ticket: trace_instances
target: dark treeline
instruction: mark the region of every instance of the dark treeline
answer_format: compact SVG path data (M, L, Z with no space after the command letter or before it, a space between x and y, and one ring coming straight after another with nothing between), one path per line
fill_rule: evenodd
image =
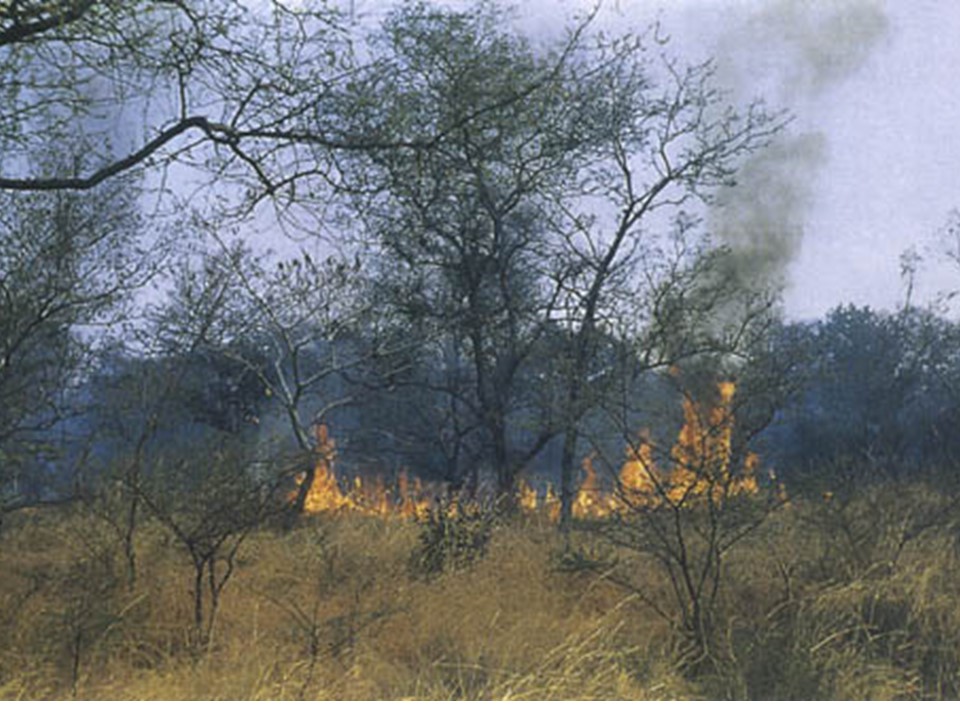
M876 483L909 481L955 468L960 409L955 389L960 368L960 326L922 309L892 313L850 306L836 308L823 321L778 323L767 331L771 361L790 357L789 374L771 398L767 369L741 368L738 411L749 424L749 447L760 454L763 470L787 482L792 494L824 492L824 477L842 485L843 470L858 472ZM102 479L104 470L126 458L150 423L149 456L198 462L228 445L261 448L264 454L295 451L286 405L272 393L269 365L252 369L228 356L197 349L188 355L148 357L112 353L68 394L72 415L30 435L36 453L7 464L8 477L24 503L72 498ZM393 481L402 470L433 484L474 491L478 484L491 483L495 458L490 439L467 413L453 413L443 362L410 348L384 362L372 355L312 386L301 402L307 408L342 400L322 415L337 446L338 471L348 480L356 475ZM630 379L630 398L618 397L630 419L621 423L601 407L585 418L586 437L577 447L578 461L598 450L609 463L604 481L612 488L632 432L646 430L668 446L679 430L682 390L668 372L647 370ZM519 408L508 415L506 435L510 448L524 448L549 429L551 356L564 340L546 335L536 353L537 361L520 372L527 395L511 399ZM551 431L549 440L516 471L538 488L559 478L562 449L559 434ZM354 339L303 346L305 365L334 353L349 357L358 341ZM716 378L713 366L689 371ZM609 372L620 371L612 352ZM170 392L171 376L177 379L175 392Z

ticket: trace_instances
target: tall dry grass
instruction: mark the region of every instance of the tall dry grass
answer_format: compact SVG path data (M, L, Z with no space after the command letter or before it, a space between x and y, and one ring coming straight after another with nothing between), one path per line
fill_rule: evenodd
M960 697L960 574L954 500L918 482L912 485L862 489L843 499L829 496L794 504L783 509L731 556L724 598L732 672L725 678L724 696L757 699L825 699L848 700L955 699Z
M564 542L552 525L522 520L498 523L485 555L465 567L428 577L412 572L410 559L421 543L416 524L354 517L308 519L291 532L263 530L251 536L240 549L237 571L226 586L209 641L201 641L192 630L191 565L161 527L145 524L136 537L140 577L128 587L119 547L101 521L79 508L20 512L5 522L0 542L0 699L671 699L675 698L814 699L957 698L960 694L960 577L953 526L931 513L945 498L919 486L889 495L865 493L837 509L821 501L797 502L781 509L727 557L718 613L716 655L709 671L687 678L680 673L676 630L639 599L597 575L559 572ZM621 560L654 597L668 598L666 581L653 560L633 555ZM594 537L573 533L573 545L597 543Z
M190 565L159 527L144 527L139 538L140 579L133 589L124 585L121 569L95 520L80 513L24 513L2 535L0 689L1 698L168 699L361 699L638 698L684 696L692 692L669 673L669 658L660 656L656 624L646 629L635 607L601 583L570 578L553 572L551 558L559 546L555 531L518 525L498 528L486 556L468 568L427 581L411 575L409 559L418 542L416 525L359 518L308 521L291 533L260 532L241 548L238 570L226 588L209 643L199 646L193 634Z

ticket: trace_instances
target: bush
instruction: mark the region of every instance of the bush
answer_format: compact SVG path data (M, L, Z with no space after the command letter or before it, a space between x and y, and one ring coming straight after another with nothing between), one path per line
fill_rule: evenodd
M410 557L410 568L413 575L427 579L451 570L464 569L485 556L493 532L495 517L492 509L473 503L463 503L456 499L450 501L440 501L433 508L418 519L420 529L417 547Z

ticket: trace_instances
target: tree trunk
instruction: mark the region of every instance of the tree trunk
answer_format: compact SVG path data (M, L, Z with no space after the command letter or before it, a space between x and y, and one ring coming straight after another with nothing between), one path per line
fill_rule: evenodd
M123 544L124 555L126 560L126 575L127 587L130 591L135 587L137 579L137 564L135 540L139 501L139 490L135 488L134 492L131 494L124 531Z
M494 469L497 486L498 501L504 503L507 510L513 509L516 501L515 479L509 459L509 449L506 428L501 416L498 416L491 425L491 430L493 437L493 451Z
M572 518L572 508L577 491L576 474L576 448L578 440L578 433L575 427L569 427L564 434L564 441L561 458L560 479L560 528L564 531L568 531Z
M203 625L203 581L205 560L195 560L194 595L194 621L197 637L202 643Z

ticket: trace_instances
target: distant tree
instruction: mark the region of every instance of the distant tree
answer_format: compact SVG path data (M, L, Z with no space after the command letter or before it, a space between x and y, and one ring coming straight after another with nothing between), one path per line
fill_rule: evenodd
M622 300L642 287L634 281L637 259L658 247L650 224L656 216L668 225L671 212L709 200L710 191L733 180L739 162L770 139L783 123L756 104L736 112L714 86L711 64L686 68L663 57L655 28L645 38L587 41L589 18L571 31L566 41L540 52L508 29L506 15L486 4L465 12L446 12L414 4L399 11L387 25L381 43L395 72L372 80L384 100L367 108L370 124L397 135L430 137L436 127L454 128L430 145L376 150L363 178L383 190L358 208L389 264L384 285L395 301L463 357L469 370L469 385L456 388L461 414L474 417L484 434L500 493L512 495L515 474L558 434L565 436L562 470L565 518L572 502L579 423L599 399L587 380L597 375L605 324L626 310ZM509 427L532 408L518 381L548 329L558 329L570 339L556 354L564 365L562 398L554 397L538 431L519 445Z
M906 308L893 314L849 306L838 308L807 329L813 353L805 372L807 383L803 394L786 409L774 429L780 441L783 465L798 469L810 469L850 461L872 468L874 472L891 478L918 466L956 462L953 439L958 431L958 398L956 391L958 335L956 325L921 308Z
M358 472L393 476L403 469L431 482L440 481L457 490L480 471L488 456L482 437L483 430L477 417L464 409L465 398L470 396L469 371L462 352L447 348L434 338L422 336L403 321L395 328L403 340L394 344L401 352L364 364L345 373L346 389L356 402L335 412L333 422L339 437L341 430L346 436L340 454L342 464L352 463Z
M548 425L519 445L510 424L523 407L517 379L543 333L558 291L547 284L555 263L546 243L545 231L557 191L585 146L595 141L580 105L565 102L564 66L580 36L548 55L537 55L526 41L508 29L506 16L492 4L457 13L420 4L406 5L391 16L375 46L392 72L363 76L380 100L367 106L364 121L388 136L432 138L444 130L431 144L373 150L355 172L380 192L358 198L357 208L379 258L378 296L405 315L440 370L432 388L448 395L446 425L454 455L469 445L482 446L498 492L511 497L515 475L556 432Z

